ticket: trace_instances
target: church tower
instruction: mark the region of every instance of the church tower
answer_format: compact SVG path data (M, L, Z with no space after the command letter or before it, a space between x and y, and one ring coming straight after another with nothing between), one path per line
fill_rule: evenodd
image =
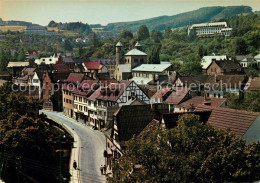
M124 64L123 59L124 61L123 56L123 44L119 41L116 45L116 65L118 66L120 64Z
M135 45L135 48L141 51L142 51L142 46L138 41Z

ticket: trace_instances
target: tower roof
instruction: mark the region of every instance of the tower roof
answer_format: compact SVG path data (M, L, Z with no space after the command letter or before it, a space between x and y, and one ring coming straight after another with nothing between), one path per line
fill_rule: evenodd
M122 47L124 45L119 41L116 45L116 47Z
M126 54L124 55L127 56L135 56L133 55L138 56L146 56L147 54L137 49L133 49Z
M135 47L142 47L142 46L138 41L135 45Z

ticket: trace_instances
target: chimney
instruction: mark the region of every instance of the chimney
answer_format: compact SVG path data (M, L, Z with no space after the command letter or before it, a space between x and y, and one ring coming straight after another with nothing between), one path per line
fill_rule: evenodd
M206 93L204 93L204 101L207 101Z

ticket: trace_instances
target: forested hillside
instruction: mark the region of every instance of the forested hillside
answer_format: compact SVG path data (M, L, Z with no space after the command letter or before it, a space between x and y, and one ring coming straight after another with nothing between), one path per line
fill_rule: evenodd
M231 17L238 14L252 12L252 8L247 6L230 6L226 7L220 6L216 6L214 7L206 7L196 10L175 15L171 16L163 16L142 20L129 22L125 22L115 23L108 24L107 29L113 31L117 32L121 32L123 29L127 29L134 32L140 27L138 26L145 24L148 28L150 30L156 30L163 31L166 27L175 28L185 26L196 23L200 23L205 22Z

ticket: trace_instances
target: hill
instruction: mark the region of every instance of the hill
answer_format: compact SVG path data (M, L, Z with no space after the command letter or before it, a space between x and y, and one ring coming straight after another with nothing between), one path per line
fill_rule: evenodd
M144 24L151 30L157 30L161 31L165 30L166 27L175 28L185 26L187 26L191 24L219 20L219 19L231 17L239 14L252 12L252 8L248 6L229 6L225 7L221 6L215 6L213 7L204 7L197 10L192 11L178 14L177 15L169 16L161 16L153 18L136 21L128 22L111 23L107 25L106 29L110 31L113 31L118 33L125 29L127 29L133 32L136 32L139 27L139 26Z

